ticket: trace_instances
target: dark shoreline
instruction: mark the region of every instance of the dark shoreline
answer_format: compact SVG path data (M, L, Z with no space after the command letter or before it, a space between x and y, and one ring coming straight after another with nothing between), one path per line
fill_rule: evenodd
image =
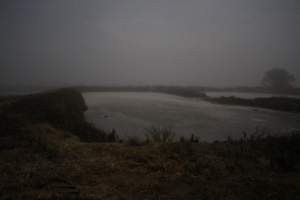
M280 97L258 98L251 99L247 99L235 97L216 97L218 98L212 97L207 97L203 99L205 100L214 103L225 105L248 106L248 107L259 108L269 109L278 111L282 111L294 113L300 113L300 99L296 98Z

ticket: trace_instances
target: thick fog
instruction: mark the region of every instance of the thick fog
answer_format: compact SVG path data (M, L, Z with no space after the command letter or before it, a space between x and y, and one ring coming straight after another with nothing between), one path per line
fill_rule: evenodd
M80 0L18 0L0 0L0 84L5 85L154 85L160 84L167 85L237 86L242 85L254 86L259 84L264 72L269 69L275 67L285 68L295 75L296 79L300 80L300 0L294 0Z

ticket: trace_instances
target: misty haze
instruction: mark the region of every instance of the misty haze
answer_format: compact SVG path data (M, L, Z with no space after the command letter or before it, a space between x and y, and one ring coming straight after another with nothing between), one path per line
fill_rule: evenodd
M300 1L296 0L71 0L1 0L0 8L0 199L126 199L130 200L189 199L278 199L295 200L300 199Z

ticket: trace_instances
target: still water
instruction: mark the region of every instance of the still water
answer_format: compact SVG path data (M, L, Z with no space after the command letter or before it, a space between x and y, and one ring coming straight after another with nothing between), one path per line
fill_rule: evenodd
M99 128L109 131L115 129L121 138L126 138L131 136L144 137L147 128L154 126L171 127L178 137L183 136L189 137L192 134L197 135L201 140L206 141L222 140L230 136L236 138L241 136L243 131L254 132L256 128L265 129L279 133L300 128L300 114L293 114L291 113L237 106L219 105L196 99L190 99L161 93L139 92L91 92L82 94L89 108L85 114L88 121L92 122Z

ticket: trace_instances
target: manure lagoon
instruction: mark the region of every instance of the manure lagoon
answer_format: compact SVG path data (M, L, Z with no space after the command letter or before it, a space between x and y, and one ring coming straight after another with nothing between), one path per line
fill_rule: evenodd
M200 140L205 141L223 140L230 136L234 138L240 137L244 130L250 134L253 133L256 129L267 130L274 133L282 133L293 130L300 130L300 114L289 113L258 108L237 106L233 106L213 104L199 99L186 98L177 96L160 93L142 92L88 92L83 94L85 100L89 109L85 114L88 121L93 123L99 128L109 131L115 130L120 137L125 139L132 136L135 136L143 138L147 132L146 129L152 126L159 127L170 127L175 132L177 137L184 136L189 137L193 134L199 137Z

